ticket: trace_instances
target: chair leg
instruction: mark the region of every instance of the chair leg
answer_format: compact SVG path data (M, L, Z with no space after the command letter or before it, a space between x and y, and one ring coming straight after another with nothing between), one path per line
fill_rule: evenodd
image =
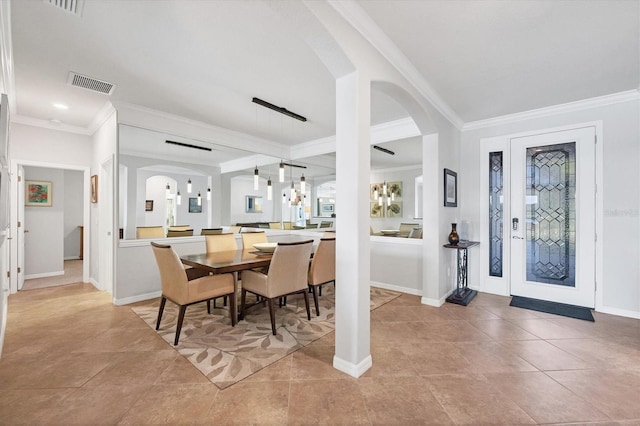
M211 314L211 301L210 299L206 301L207 306L207 310L208 314ZM215 298L214 300L214 305L215 303Z
M236 298L235 293L230 297L229 298L229 310L231 319L232 327L234 327L237 323L237 317Z
M246 302L246 291L247 290L243 289L241 291L241 307L239 316L239 320L240 320L244 319Z
M312 285L310 286L309 286L313 296L316 313L317 316L319 316L319 312L318 295L316 291L316 286Z
M276 331L275 318L275 313L273 299L269 298L268 301L269 309L273 335L277 335Z
M228 297L226 296L224 296L223 299L223 306L225 306L226 307L228 302L227 301Z
M178 344L180 334L183 322L186 309L187 305L181 305L179 311L178 322L177 322L175 339L174 342L174 346L177 346Z
M310 312L310 308L308 294L307 292L303 290L302 292L304 297L306 308L308 320L310 321L311 317Z
M162 296L161 299L160 307L159 308L157 322L156 326L156 330L160 330L159 329L161 321L166 302L166 297Z
M319 296L322 296L322 285L320 285L318 290Z

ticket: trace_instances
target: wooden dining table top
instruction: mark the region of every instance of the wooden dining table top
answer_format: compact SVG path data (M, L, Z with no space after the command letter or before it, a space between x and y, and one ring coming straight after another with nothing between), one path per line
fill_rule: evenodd
M209 271L215 274L234 272L250 269L264 267L270 264L273 254L258 251L253 249L222 251L218 252L181 255L180 258L183 264L197 268Z

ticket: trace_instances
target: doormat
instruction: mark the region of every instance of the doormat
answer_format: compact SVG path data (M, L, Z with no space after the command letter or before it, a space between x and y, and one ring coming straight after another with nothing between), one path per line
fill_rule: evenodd
M590 308L583 307L540 300L517 296L512 296L510 306L533 310L548 313L594 322L595 321Z

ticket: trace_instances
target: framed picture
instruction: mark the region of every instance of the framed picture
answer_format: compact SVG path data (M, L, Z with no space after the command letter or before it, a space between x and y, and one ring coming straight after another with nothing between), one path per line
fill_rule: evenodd
M25 181L25 206L39 206L48 207L52 206L52 182L42 181Z
M445 168L444 171L444 207L457 207L457 173Z
M91 202L93 203L97 203L98 201L98 175L92 175L91 178Z
M386 207L386 216L390 218L398 217L402 217L402 202L400 201L393 201L387 206Z
M196 198L189 198L189 210L188 208L189 213L202 213L202 205L198 205L198 199Z
M146 200L145 203L145 211L153 211L154 200Z
M321 212L324 213L333 213L334 211L334 204L326 203L322 204L321 205Z
M376 201L377 202L370 202L370 217L373 218L383 218L384 216L384 204L382 205L378 205L380 204Z
M387 190L389 194L394 194L394 199L397 200L402 199L402 181L395 181L393 182L388 182Z
M246 213L260 213L262 212L263 202L263 198L260 196L253 196L247 195L246 198L246 210L245 208Z

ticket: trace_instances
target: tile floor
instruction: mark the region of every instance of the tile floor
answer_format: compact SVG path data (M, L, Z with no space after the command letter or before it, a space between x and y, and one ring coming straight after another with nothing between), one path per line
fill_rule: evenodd
M417 296L404 295L371 312L371 350L374 366L358 380L332 369L333 333L292 354L243 381L221 392L175 351L126 306L112 306L109 295L95 290L90 284L76 284L18 293L9 297L8 327L0 367L0 424L81 425L115 424L132 425L157 424L292 424L407 425L430 424L555 424L640 425L640 321L597 313L593 323L509 307L509 298L480 293L468 307L447 304L439 309L421 305Z

